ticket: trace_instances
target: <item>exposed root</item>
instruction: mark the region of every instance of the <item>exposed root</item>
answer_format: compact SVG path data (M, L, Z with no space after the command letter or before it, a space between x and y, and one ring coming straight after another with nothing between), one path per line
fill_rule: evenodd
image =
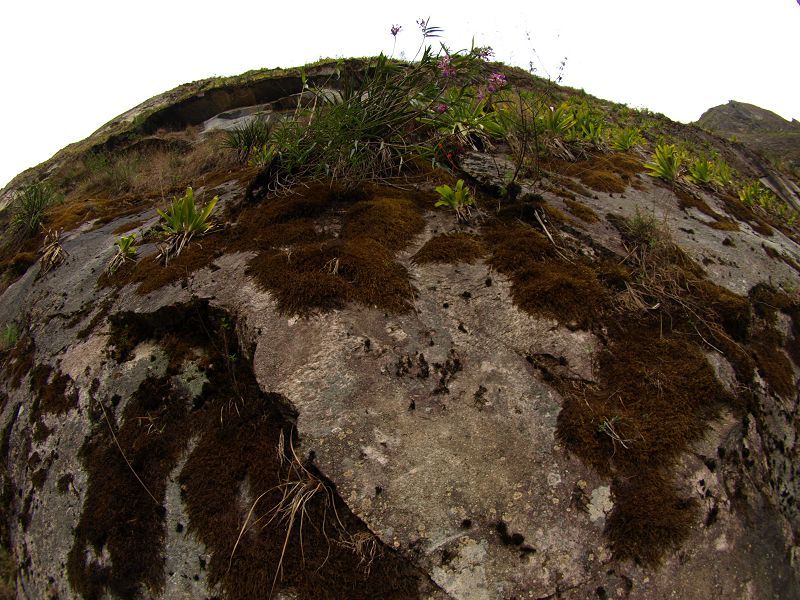
M368 571L376 552L376 546L370 547L368 540L362 539L363 534L349 535L336 510L334 493L327 484L305 466L297 455L290 437L288 447L289 451L287 456L284 434L281 430L277 450L280 465L286 469L286 473L279 485L260 494L253 503L242 526L230 556L228 570L230 571L234 554L244 535L251 529L266 519L262 527L268 527L276 519L286 527L286 533L269 596L273 595L278 581L283 575L283 562L293 530L297 527L302 558L304 562L303 543L303 529L308 513L309 502L321 502L323 507L323 516L319 529L329 545L328 556L317 569L323 567L330 553L330 538L326 530L329 512L333 514L332 525L333 529L338 532L338 543L353 550L359 557L362 564L366 562ZM271 510L251 522L258 503L268 494L277 489L283 493L281 499Z

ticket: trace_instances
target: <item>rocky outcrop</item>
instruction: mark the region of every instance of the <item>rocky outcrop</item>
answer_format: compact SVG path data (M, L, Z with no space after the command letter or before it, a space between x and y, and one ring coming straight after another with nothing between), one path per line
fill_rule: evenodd
M105 271L119 233L145 232L158 221L153 208L80 226L64 235L65 262L45 274L37 263L0 295L0 323L18 323L19 340L3 354L0 476L4 499L2 541L18 559L16 597L413 598L791 598L798 597L798 400L800 305L795 296L800 250L795 238L716 193L669 188L642 174L641 160L619 155L593 157L546 181L522 178L517 200L496 198L508 155L464 155L459 173L483 191L478 212L466 225L435 209L431 180L347 190L312 185L281 194L247 194L246 183L235 177L195 190L198 197L219 196L219 227L163 267L153 242L141 244L139 262L109 276ZM232 116L215 113L273 99L238 91L227 99L192 100L158 112L171 127ZM613 179L624 192L586 188ZM638 223L648 237L636 246L632 226Z

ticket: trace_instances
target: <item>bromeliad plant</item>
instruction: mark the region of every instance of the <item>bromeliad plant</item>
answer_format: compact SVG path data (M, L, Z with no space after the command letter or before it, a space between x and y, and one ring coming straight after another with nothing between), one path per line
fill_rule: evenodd
M435 188L436 192L440 195L440 199L435 203L435 207L446 206L450 208L454 211L457 220L467 220L470 215L470 206L474 205L474 200L468 188L464 187L464 179L459 179L456 184L455 190L448 185L439 186Z
M428 114L419 118L420 123L434 127L438 133L456 145L475 149L496 139L502 139L507 132L501 110L486 111L487 97L479 98L473 87L472 88L453 89L444 95L443 101L431 107Z
M718 158L713 161L713 177L715 182L721 187L725 188L731 184L733 177L732 169L728 164L720 159Z
M653 157L653 162L644 165L648 170L651 176L663 179L670 182L675 182L679 177L682 164L682 152L673 144L659 144L656 147Z
M692 182L702 186L707 186L714 182L714 163L705 158L704 156L693 161L688 168L689 172L688 177Z
M632 127L615 130L611 137L610 144L612 149L618 151L623 152L628 151L640 144L643 140L638 128Z
M161 227L165 238L164 244L161 249L160 254L166 263L170 258L178 256L194 235L201 235L207 233L213 226L209 218L218 200L216 195L203 209L199 209L195 202L193 189L189 186L184 196L173 201L166 211L156 210L162 219Z
M601 116L597 113L584 106L574 112L574 125L572 133L574 137L581 140L595 145L599 145L603 143L604 124Z
M137 249L134 245L136 238L135 234L128 236L122 236L114 243L117 247L117 252L108 265L108 270L109 274L115 273L121 266L127 262L135 260L137 253Z

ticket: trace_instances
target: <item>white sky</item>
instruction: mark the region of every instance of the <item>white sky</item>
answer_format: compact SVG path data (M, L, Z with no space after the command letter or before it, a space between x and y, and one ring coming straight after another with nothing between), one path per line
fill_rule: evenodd
M420 40L414 20L423 16L446 31L443 40L452 48L468 47L474 35L477 45L492 45L498 60L526 68L532 59L543 76L546 68L555 78L561 58L568 57L563 82L602 98L648 108L684 122L695 120L708 108L734 99L759 105L788 118L800 119L800 0L591 0L480 0L390 3L377 0L366 2L265 1L145 0L127 3L111 0L3 0L0 6L0 119L0 187L21 171L44 160L69 143L82 139L109 120L148 98L182 83L215 75L234 75L254 68L295 66L324 57L363 56L392 51L391 24L403 25L395 53L413 56Z

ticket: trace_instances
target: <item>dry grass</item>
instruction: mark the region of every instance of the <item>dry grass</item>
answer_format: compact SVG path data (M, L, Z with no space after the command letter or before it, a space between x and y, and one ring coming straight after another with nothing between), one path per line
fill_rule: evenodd
M220 146L220 135L213 135L197 139L190 131L177 143L166 143L138 146L112 153L95 153L85 155L70 166L69 173L60 173L61 180L70 191L67 196L67 201L95 196L116 197L129 195L165 198L201 181L210 175L236 167L233 157Z
M281 482L276 488L282 493L279 501L270 511L250 522L258 504L263 498L275 490L270 489L260 495L253 503L241 528L229 559L229 571L232 564L235 552L248 530L265 520L262 529L276 521L287 528L269 595L271 598L277 583L283 576L282 566L292 534L296 527L299 533L299 543L302 562L306 563L303 548L303 529L309 516L309 508L312 502L321 504L323 510L321 523L313 525L322 533L325 540L330 543L326 528L329 513L331 527L344 539L349 537L336 509L334 492L316 474L306 467L298 456L290 437L287 445L283 431L280 431L277 454L281 469L284 474ZM359 539L357 544L353 543L353 549L361 551L362 563L366 555L363 542ZM375 551L373 547L368 565Z

